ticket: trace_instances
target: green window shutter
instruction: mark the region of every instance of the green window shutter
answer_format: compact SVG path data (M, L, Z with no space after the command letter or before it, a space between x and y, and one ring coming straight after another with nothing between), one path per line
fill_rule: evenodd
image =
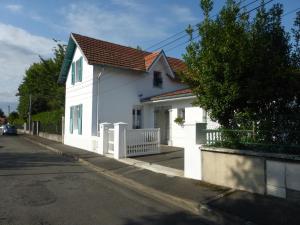
M80 134L81 136L82 132L82 105L81 103L78 107L78 134Z
M70 130L71 135L73 132L73 115L74 107L70 107L70 128L69 126Z
M71 73L72 77L71 78L71 82L73 86L75 83L75 64L73 61L72 66L71 71L72 69Z
M81 83L82 79L82 72L83 68L82 70L83 66L83 57L80 57L79 61L78 74L78 79Z

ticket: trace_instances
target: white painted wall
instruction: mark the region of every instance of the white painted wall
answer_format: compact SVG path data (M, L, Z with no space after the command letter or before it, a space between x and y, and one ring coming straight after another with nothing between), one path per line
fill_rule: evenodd
M268 195L272 195L277 197L286 198L288 190L299 191L300 191L300 164L296 162L280 161L270 160L266 160L266 187L267 193Z
M166 75L167 69L162 60L159 60L150 73L136 72L129 70L107 67L103 71L103 67L99 66L95 66L94 71L94 76L102 72L100 79L100 86L98 102L99 106L98 117L100 123L105 122L115 123L118 122L124 122L128 124L130 129L132 126L132 110L135 105L141 105L140 98L144 98L185 88L187 86L173 81ZM153 127L153 113L152 108L145 107L143 111L145 120L143 122L144 127ZM162 72L163 80L163 87L161 88L153 87L153 71L158 71ZM95 117L92 122L96 124L98 87L97 82L94 82L94 94L95 98L93 104L95 106L94 111ZM96 128L96 125L93 129L93 132Z
M113 123L122 122L127 123L130 129L132 126L132 110L134 106L141 105L140 99L164 93L186 88L186 85L173 81L165 74L170 72L163 59L161 59L154 65L149 73L109 67L104 67L99 65L93 66L88 64L84 56L82 82L78 82L73 85L71 83L71 68L70 68L66 82L65 124L65 144L89 150L93 150L95 145L95 136L97 136L97 124L106 122ZM184 147L184 128L174 122L177 115L177 108L186 108L186 123L193 124L197 122L202 122L202 109L191 106L192 100L187 100L173 101L156 104L143 104L143 128L154 128L154 110L156 106L161 106L166 105L171 107L170 114L170 145ZM70 117L70 106L83 104L82 135L78 135L76 130L71 135L69 129ZM163 79L163 84L162 88L153 87L153 71L161 71ZM73 61L78 60L82 55L80 49L76 48Z
M193 124L205 122L203 119L203 114L204 110L202 108L193 106L192 103L194 99L186 99L182 100L172 100L161 102L144 104L144 123L146 127L153 128L154 126L154 113L155 107L160 107L165 106L170 107L169 114L170 112L170 138L168 144L172 146L180 147L184 147L186 140L185 133L186 133L184 125L182 126L174 122L177 117L177 111L181 108L185 108L185 124ZM215 129L219 127L219 125L217 122L213 122L208 116L207 119L207 125L208 129Z
M83 56L83 62L82 82L78 82L73 85L71 83L71 67L70 67L67 78L66 83L66 90L65 113L65 129L64 144L88 150L92 150L94 144L91 139L92 131L92 109L93 87L93 66L89 65ZM80 105L78 104L83 104L82 129L82 135L78 135L78 133L75 129L71 135L69 127L70 125L70 106ZM73 58L73 62L79 59L82 55L80 48L76 48Z

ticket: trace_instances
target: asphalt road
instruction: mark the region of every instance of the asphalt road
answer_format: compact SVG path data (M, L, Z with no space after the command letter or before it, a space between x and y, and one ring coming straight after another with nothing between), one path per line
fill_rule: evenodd
M77 225L101 224L106 225L121 225L150 224L154 225L163 224L181 225L182 224L207 224L203 219L185 212L173 206L164 204L144 196L137 192L130 190L123 186L115 183L89 169L81 164L68 158L54 154L48 150L27 141L20 136L0 136L0 225L8 224L13 225L25 224L28 225L64 225L64 224Z

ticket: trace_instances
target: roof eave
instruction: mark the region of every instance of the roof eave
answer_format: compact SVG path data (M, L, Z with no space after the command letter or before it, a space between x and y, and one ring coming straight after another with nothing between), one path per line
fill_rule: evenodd
M196 98L196 96L192 94L181 94L183 95L170 96L164 97L153 99L147 99L141 100L141 103L146 104L162 102L172 101L181 100L192 99Z
M68 44L67 46L65 55L61 69L58 80L59 81L57 82L62 84L66 82L68 74L69 69L72 62L73 57L76 47L76 43L75 43L73 38L72 35L69 38Z

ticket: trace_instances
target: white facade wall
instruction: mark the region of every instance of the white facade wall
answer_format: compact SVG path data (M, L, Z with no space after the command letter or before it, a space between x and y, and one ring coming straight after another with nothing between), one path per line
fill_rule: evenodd
M68 75L66 82L66 90L65 113L65 127L64 144L88 150L93 150L93 141L91 140L92 132L92 109L93 87L93 66L89 65L83 56L82 75L82 82L76 82L73 86L71 83L71 65L69 70ZM72 135L70 132L70 107L73 106L78 105L82 103L82 135L78 135L78 131L74 130ZM76 48L73 58L73 62L77 61L82 55L80 48Z
M103 68L102 66L95 66L94 71L95 76L101 73L99 85L99 96L98 98L98 87L97 80L94 84L94 94L95 98L94 107L94 114L97 115L97 102L98 100L98 119L100 123L107 122L113 123L118 122L123 122L128 123L130 129L132 126L132 110L134 106L141 105L140 99L164 93L186 88L187 86L171 80L166 74L170 72L161 59L159 60L149 73L141 72L136 72L129 70L107 67ZM147 127L152 128L154 125L154 118L152 109L145 107L143 110L143 127ZM163 82L162 88L153 87L153 71L158 71L162 72ZM93 123L97 124L97 116L93 119Z
M149 73L116 68L98 65L93 66L88 64L80 49L76 48L73 58L73 62L83 56L83 65L82 82L78 82L73 85L71 83L71 67L70 67L66 83L65 123L65 130L64 143L68 145L88 150L95 151L96 142L98 133L97 128L97 124L106 122L113 123L122 122L127 123L129 128L132 129L132 110L134 106L142 106L142 127L147 128L154 128L154 111L156 107L163 106L168 106L170 115L169 145L183 147L185 138L184 127L177 124L174 121L177 116L177 108L185 108L185 124L194 124L198 122L203 122L203 109L191 105L193 99L178 100L151 104L145 104L141 103L140 99L149 97L186 88L188 86L171 80L166 74L171 72L162 58L152 67ZM70 106L83 104L82 127L82 135L78 135L78 133L75 129L71 135L70 130ZM162 73L163 83L162 88L153 87L153 71L158 71ZM208 120L208 129L216 128L218 124Z
M185 99L171 100L152 103L148 103L144 104L144 115L145 125L150 128L154 128L154 112L155 108L164 107L169 108L169 130L170 128L169 134L169 138L168 145L173 146L180 147L184 147L186 140L185 129L185 125L194 125L197 123L201 123L205 122L203 116L204 111L202 108L198 107L192 105L194 98L189 98ZM173 121L178 117L178 109L182 108L186 109L185 110L185 123L181 126ZM220 126L217 122L213 122L208 115L206 120L208 129L216 129Z

